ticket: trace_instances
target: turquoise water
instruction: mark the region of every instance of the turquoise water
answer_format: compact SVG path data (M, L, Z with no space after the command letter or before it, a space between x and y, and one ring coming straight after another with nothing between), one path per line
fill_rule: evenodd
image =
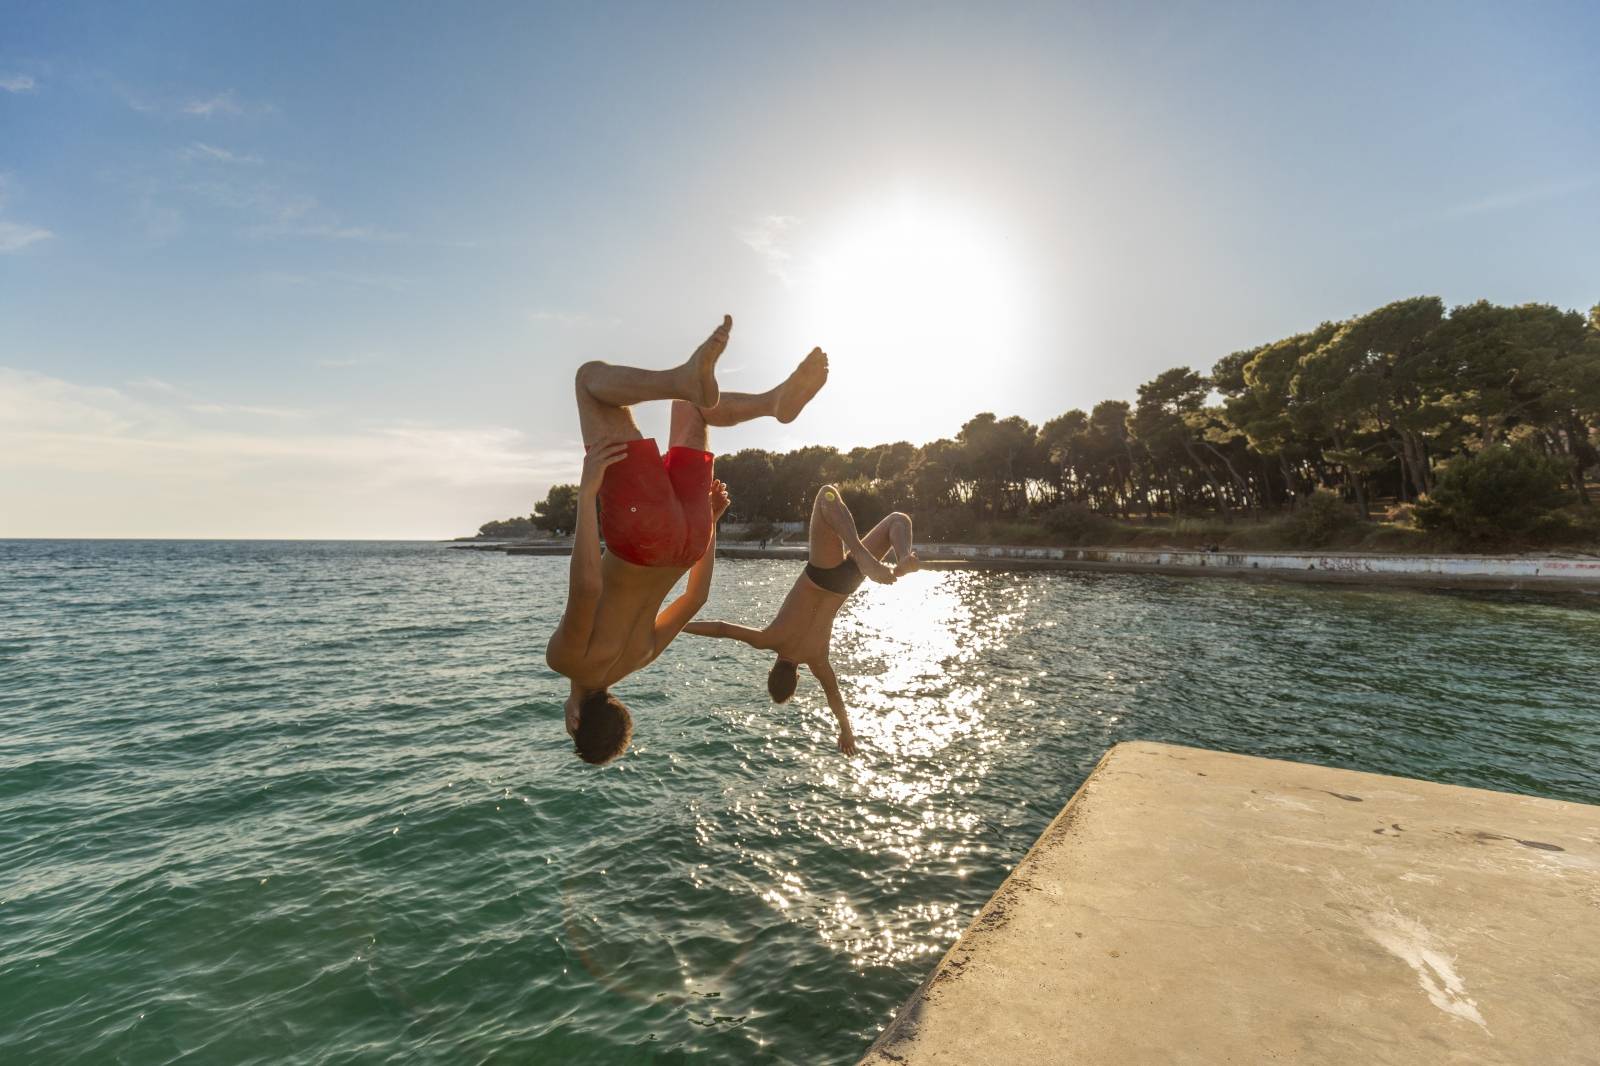
M1583 801L1600 802L1600 602L1111 575L923 572L891 588L866 585L841 616L835 653L865 754L843 760L814 684L783 708L765 700L765 658L741 646L683 638L653 668L618 687L638 718L635 748L622 763L595 770L571 756L560 723L564 684L543 667L542 645L560 610L566 560L451 551L429 544L94 542L0 542L0 1048L6 1062L239 1063L852 1063L1112 742L1158 739ZM712 612L748 624L764 620L795 577L794 563L719 561Z

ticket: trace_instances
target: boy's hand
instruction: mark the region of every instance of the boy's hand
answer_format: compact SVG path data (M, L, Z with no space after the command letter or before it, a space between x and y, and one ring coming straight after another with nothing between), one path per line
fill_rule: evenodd
M837 744L839 751L847 756L854 756L857 752L857 748L853 734L847 727L839 733Z
M709 495L710 499L713 523L718 522L729 506L731 501L725 485L719 480L714 480L711 486Z
M628 441L603 440L591 446L585 456L579 488L581 493L597 493L604 477L605 470L626 457L628 450Z

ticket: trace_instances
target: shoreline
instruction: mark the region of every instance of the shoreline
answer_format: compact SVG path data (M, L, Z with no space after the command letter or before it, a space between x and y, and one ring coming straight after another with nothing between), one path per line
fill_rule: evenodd
M1600 592L1600 556L1581 554L1502 555L1357 553L1353 552L1241 552L1221 550L1044 547L934 543L920 546L918 552L928 569L1049 570L1161 574L1327 583L1475 588L1508 591L1557 591ZM450 543L451 550L494 551L510 555L569 555L570 542L548 541L528 543ZM737 542L717 545L718 558L804 560L807 552L803 546L746 546Z

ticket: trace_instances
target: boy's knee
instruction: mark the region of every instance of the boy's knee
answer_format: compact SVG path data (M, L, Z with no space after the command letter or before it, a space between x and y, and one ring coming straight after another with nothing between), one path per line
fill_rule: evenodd
M910 516L903 512L896 511L889 515L890 520L896 523L910 527L911 522Z
M579 391L588 391L595 377L605 368L606 364L601 361L596 360L586 362L579 367L575 374L575 385Z

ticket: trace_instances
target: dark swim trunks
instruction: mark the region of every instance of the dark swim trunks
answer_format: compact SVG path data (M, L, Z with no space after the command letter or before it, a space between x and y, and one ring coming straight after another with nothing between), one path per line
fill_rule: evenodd
M815 584L826 591L845 596L849 596L861 585L865 577L852 557L847 556L843 563L831 568L822 568L808 562L804 571L805 576Z
M608 550L636 566L688 568L701 558L709 542L712 528L710 492L714 461L711 453L687 447L671 447L663 460L654 439L630 440L626 456L606 470L600 491L601 529Z

